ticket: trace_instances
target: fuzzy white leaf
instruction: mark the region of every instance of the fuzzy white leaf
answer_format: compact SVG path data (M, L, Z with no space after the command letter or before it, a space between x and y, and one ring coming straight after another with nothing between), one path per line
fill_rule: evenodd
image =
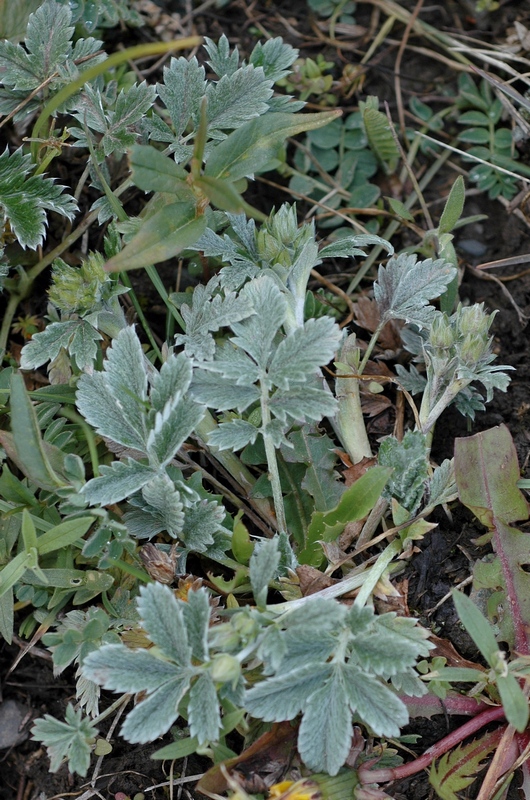
M128 459L124 462L116 461L108 466L103 464L100 468L100 476L92 479L82 487L81 491L90 505L109 505L118 502L140 490L147 482L153 478L154 474L151 468L132 459Z
M226 423L222 423L208 435L208 444L221 450L231 449L236 451L241 449L250 443L255 443L260 430L246 420L236 419Z
M277 572L280 559L277 537L263 541L259 546L256 546L250 560L249 569L249 575L253 594L258 607L264 607L266 603L269 583L277 576Z
M317 664L312 662L290 672L261 681L246 692L245 699L245 707L252 716L269 722L290 720L306 708L311 695L321 687L323 682L330 676L333 667L328 664Z
M210 610L209 597L206 590L202 587L197 590L188 592L187 601L182 608L190 646L191 646L193 658L203 662L208 660L209 656L208 645L208 634L210 615Z
M191 671L183 674L164 685L137 705L127 716L121 731L122 736L132 743L145 744L154 740L168 731L179 716L178 705L189 687L192 674Z
M405 705L389 688L367 672L359 670L356 666L350 664L343 666L347 699L351 709L354 713L358 714L362 721L372 729L376 735L388 737L400 736L400 727L408 723L408 713Z
M219 703L214 683L209 673L204 671L191 687L188 708L188 718L191 737L195 736L201 745L218 740L221 723L219 708Z
M273 356L268 372L269 379L276 385L284 389L289 389L292 382L301 381L313 376L319 367L327 364L333 357L342 337L341 331L335 321L329 317L325 316L317 319L309 319L302 328L298 328L280 342Z
M137 693L143 691L151 692L179 676L181 672L176 665L154 657L147 649L133 650L121 644L103 646L93 651L85 658L81 669L83 676L107 689L117 692Z
M173 593L167 586L155 582L142 587L138 603L138 609L146 631L150 639L168 657L181 667L191 666L191 649L188 643L187 633L182 610L182 604L177 601Z

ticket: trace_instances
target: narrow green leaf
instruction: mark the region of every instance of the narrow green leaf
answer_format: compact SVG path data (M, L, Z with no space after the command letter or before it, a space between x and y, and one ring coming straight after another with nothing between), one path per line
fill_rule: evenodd
M52 528L37 539L36 545L39 555L43 555L69 545L82 538L95 520L95 517L88 516L66 521Z
M28 568L34 561L32 554L25 552L21 552L6 565L0 572L0 597L3 595L18 582Z
M107 262L105 266L106 270L112 272L125 271L139 268L154 264L172 258L184 249L195 243L206 229L206 217L196 215L196 207L190 202L175 202L163 207L143 222L138 232L122 251Z
M205 176L201 176L194 183L209 199L216 207L234 214L239 214L244 212L248 209L248 205L241 196L232 183L226 180Z
M189 737L180 739L158 750L151 754L151 758L157 760L167 760L180 759L195 753L199 745L198 741L196 737Z
M488 622L477 607L467 596L460 592L453 590L452 595L456 610L462 623L485 659L492 668L494 665L494 657L499 648L492 630Z
M496 680L503 708L505 712L507 721L520 733L524 731L527 725L529 717L529 709L528 700L515 677L509 672L505 675L498 675Z
M37 548L37 535L35 526L27 509L24 509L22 515L22 525L21 529L24 545L25 552L29 553L32 548Z
M465 199L465 186L463 177L459 175L456 179L451 189L439 222L438 231L440 234L449 233L453 230L461 215L463 210Z
M14 631L14 600L12 588L8 588L0 597L0 634L8 644L11 644Z
M11 377L11 421L14 444L18 457L18 462L23 472L42 489L52 491L67 484L60 479L51 465L42 440L35 411L29 398L22 375L14 372Z

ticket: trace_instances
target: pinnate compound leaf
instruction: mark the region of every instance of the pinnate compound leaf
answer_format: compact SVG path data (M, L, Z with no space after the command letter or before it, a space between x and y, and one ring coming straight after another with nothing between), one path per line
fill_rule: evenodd
M162 412L167 403L173 401L177 398L182 396L188 389L192 378L192 369L190 360L182 354L176 355L170 354L167 359L162 365L160 371L155 374L152 380L150 398L152 406L157 412Z
M57 772L66 757L70 772L86 776L90 762L92 747L97 731L91 721L83 715L82 710L76 711L70 703L65 712L65 722L62 722L47 714L42 718L36 720L32 729L32 738L43 743L47 748L50 759L50 772Z
M421 328L428 327L433 316L436 312L434 306L428 305L430 300L442 295L456 274L456 269L448 262L443 259L417 261L416 255L402 254L391 258L386 265L379 268L377 281L374 285L374 296L380 312L382 323L392 319L401 319L417 325Z
M256 546L250 559L249 570L250 579L253 593L257 606L263 608L266 604L269 583L277 576L277 572L280 560L277 537L267 540Z
M474 741L460 745L444 755L432 765L429 775L429 782L441 800L459 800L458 792L465 790L475 779L477 774L482 768L484 759L498 746L499 738L499 731L493 731Z
M191 687L188 708L188 718L191 735L197 738L198 742L202 745L218 739L221 726L221 719L219 709L219 703L214 683L209 673L205 670L197 679Z
M175 664L156 658L147 649L133 650L121 644L109 644L103 646L87 655L83 662L82 673L88 679L112 691L134 693L144 691L151 692L170 681L180 674L180 670Z
M231 324L232 329L236 335L230 339L237 346L241 348L253 358L259 367L265 369L271 354L271 348L273 340L285 319L287 308L287 303L276 283L269 276L263 276L247 284L241 293L249 300L257 314L244 321Z
M34 249L42 244L46 227L46 211L53 211L72 220L77 209L77 202L71 197L63 193L64 187L41 175L28 176L33 167L30 154L24 155L20 148L11 155L7 147L0 156L0 209L5 220L7 220L21 247Z
M262 67L266 78L274 82L279 80L289 74L289 68L294 62L298 55L298 50L294 49L291 45L285 43L281 37L276 37L263 42L265 43L258 42L253 49L249 58L249 62L255 67Z
M151 742L168 731L179 716L178 706L189 687L192 675L191 670L182 672L176 677L164 684L135 707L127 716L120 732L129 742L142 744Z
M181 604L167 586L155 582L142 587L138 604L138 609L146 631L150 639L166 656L170 658L180 667L188 667L191 663L191 649L188 643L188 637Z
M320 249L319 254L319 258L335 258L337 257L350 258L357 255L363 256L366 254L360 248L370 245L377 245L385 248L389 255L394 254L394 248L388 241L374 234L360 234L356 235L342 237Z
M319 422L325 416L333 416L337 410L337 401L330 393L322 389L311 386L297 384L287 391L277 390L272 397L269 404L273 414L284 423L290 420L301 422L312 420Z
M273 383L283 389L289 389L292 382L303 381L315 374L318 368L328 363L333 357L342 336L340 329L334 320L329 317L325 316L317 319L309 319L302 328L298 328L280 342L271 361L268 374Z
M178 395L172 400L167 402L163 410L156 413L153 426L147 440L147 449L151 457L157 460L160 466L166 466L174 457L184 442L195 429L204 416L205 409L189 398L183 398Z
M103 371L81 376L78 386L77 397L77 406L83 416L101 435L106 436L116 442L145 452L146 424L145 402L147 397L147 374L140 342L131 326L121 330L109 349Z
M345 761L351 747L352 725L352 715L349 707L342 665L334 665L330 676L323 685L308 698L307 706L304 711L298 737L298 749L305 764L314 771L323 771L335 776Z
M272 82L266 78L262 69L250 64L240 68L230 75L223 75L218 82L209 84L206 90L208 131L210 135L214 132L230 129L236 129L252 118L265 114L268 110L268 101L272 95Z
M100 475L92 479L82 487L81 491L90 505L107 505L119 502L138 491L153 478L154 472L151 468L132 459L128 459L124 461L116 461L108 466L103 464L100 468Z

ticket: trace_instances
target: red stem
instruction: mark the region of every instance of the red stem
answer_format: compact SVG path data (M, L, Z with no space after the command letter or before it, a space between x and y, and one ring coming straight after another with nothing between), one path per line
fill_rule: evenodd
M439 741L426 751L423 755L408 763L392 768L370 770L369 766L375 761L367 762L359 767L358 774L361 783L380 783L401 780L414 774L428 767L434 760L489 723L505 717L504 709L500 706L495 706L479 714Z

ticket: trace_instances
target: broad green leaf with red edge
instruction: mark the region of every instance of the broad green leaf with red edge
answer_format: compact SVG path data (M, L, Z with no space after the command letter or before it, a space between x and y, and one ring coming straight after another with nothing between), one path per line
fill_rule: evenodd
M457 438L455 444L455 476L461 502L468 507L493 534L492 543L501 564L509 611L514 623L514 642L509 642L518 652L528 654L530 650L527 632L530 628L530 575L525 568L530 567L530 538L527 534L510 526L512 522L528 519L528 506L516 483L520 475L515 447L508 429L505 424L467 438Z

